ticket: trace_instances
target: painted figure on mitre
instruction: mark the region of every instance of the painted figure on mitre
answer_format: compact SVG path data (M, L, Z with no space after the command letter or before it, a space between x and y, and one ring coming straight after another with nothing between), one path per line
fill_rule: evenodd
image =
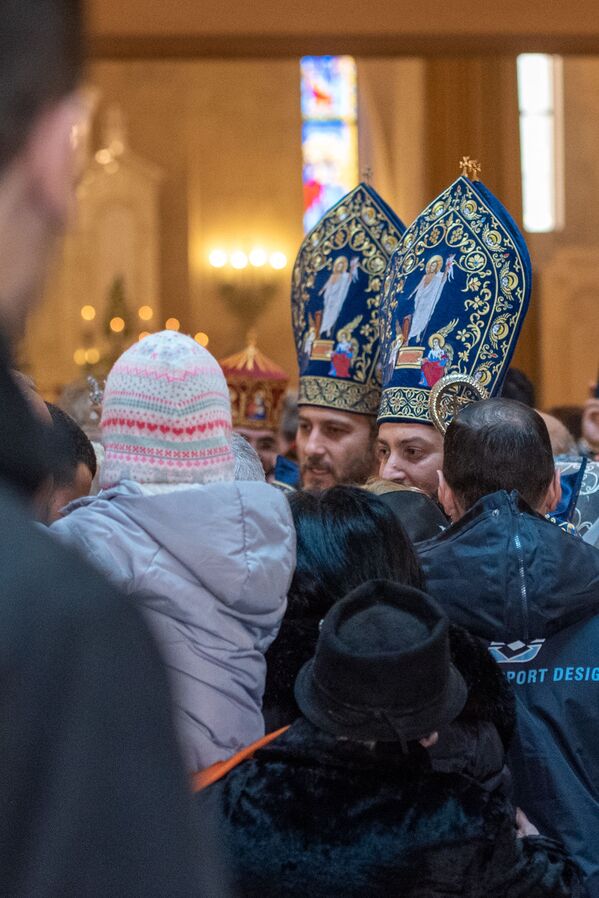
M443 263L443 257L439 255L433 255L427 262L424 275L417 286L407 299L414 299L414 312L411 320L408 339L418 342L426 329L434 313L446 282L452 279L455 255L448 255L445 265Z
M437 383L445 373L449 360L448 353L444 350L445 342L444 338L439 335L434 335L429 341L430 349L425 358L421 362L422 375L419 383L431 387Z
M354 330L357 328L362 320L363 316L359 315L344 328L337 333L337 341L334 349L331 354L331 367L328 376L348 378L351 376L351 364L359 349L359 344L357 339L353 335Z
M359 258L355 255L348 264L347 256L338 256L333 265L333 271L320 292L323 297L323 313L319 336L329 336L337 321L345 300L348 294L350 286L358 280L358 268Z

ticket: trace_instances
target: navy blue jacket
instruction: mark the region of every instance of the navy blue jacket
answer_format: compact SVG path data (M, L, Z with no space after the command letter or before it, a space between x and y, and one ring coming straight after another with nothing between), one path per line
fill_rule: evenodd
M543 834L561 839L586 874L586 887L591 898L599 898L599 550L566 533L531 510L518 494L501 491L484 497L456 524L439 536L418 546L430 593L443 605L451 620L489 642L492 653L515 688L517 703L517 730L509 760L514 781L515 799Z

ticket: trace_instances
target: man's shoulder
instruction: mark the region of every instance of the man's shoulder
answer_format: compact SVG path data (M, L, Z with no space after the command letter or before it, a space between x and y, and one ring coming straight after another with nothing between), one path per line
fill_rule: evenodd
M566 537L572 540L571 535L565 532L556 524L531 509L516 493L509 494L503 490L483 497L465 513L462 518L434 537L418 544L417 549L422 556L442 554L445 550L460 544L487 547L497 542L511 539L512 530L526 528L526 533L529 540L545 543L555 540L557 547L568 544L561 541ZM573 540L577 544L585 547L581 550L586 552L586 546L579 540Z

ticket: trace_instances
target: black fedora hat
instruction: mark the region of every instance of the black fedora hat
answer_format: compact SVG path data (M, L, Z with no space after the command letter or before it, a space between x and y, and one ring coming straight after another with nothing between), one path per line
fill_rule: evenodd
M361 741L405 741L423 738L453 721L464 707L468 690L460 674L451 662L447 618L435 601L418 589L385 580L367 581L335 604L324 619L314 658L301 669L295 684L295 698L302 712L315 726L333 735Z

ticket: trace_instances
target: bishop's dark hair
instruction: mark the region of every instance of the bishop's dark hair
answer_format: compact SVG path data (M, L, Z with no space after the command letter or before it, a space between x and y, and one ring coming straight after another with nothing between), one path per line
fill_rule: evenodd
M484 496L500 490L517 491L532 508L536 508L542 501L553 478L555 469L550 440L545 422L535 410L515 400L497 398L472 403L461 410L450 424L445 435L443 473L446 481L464 508L468 509Z

